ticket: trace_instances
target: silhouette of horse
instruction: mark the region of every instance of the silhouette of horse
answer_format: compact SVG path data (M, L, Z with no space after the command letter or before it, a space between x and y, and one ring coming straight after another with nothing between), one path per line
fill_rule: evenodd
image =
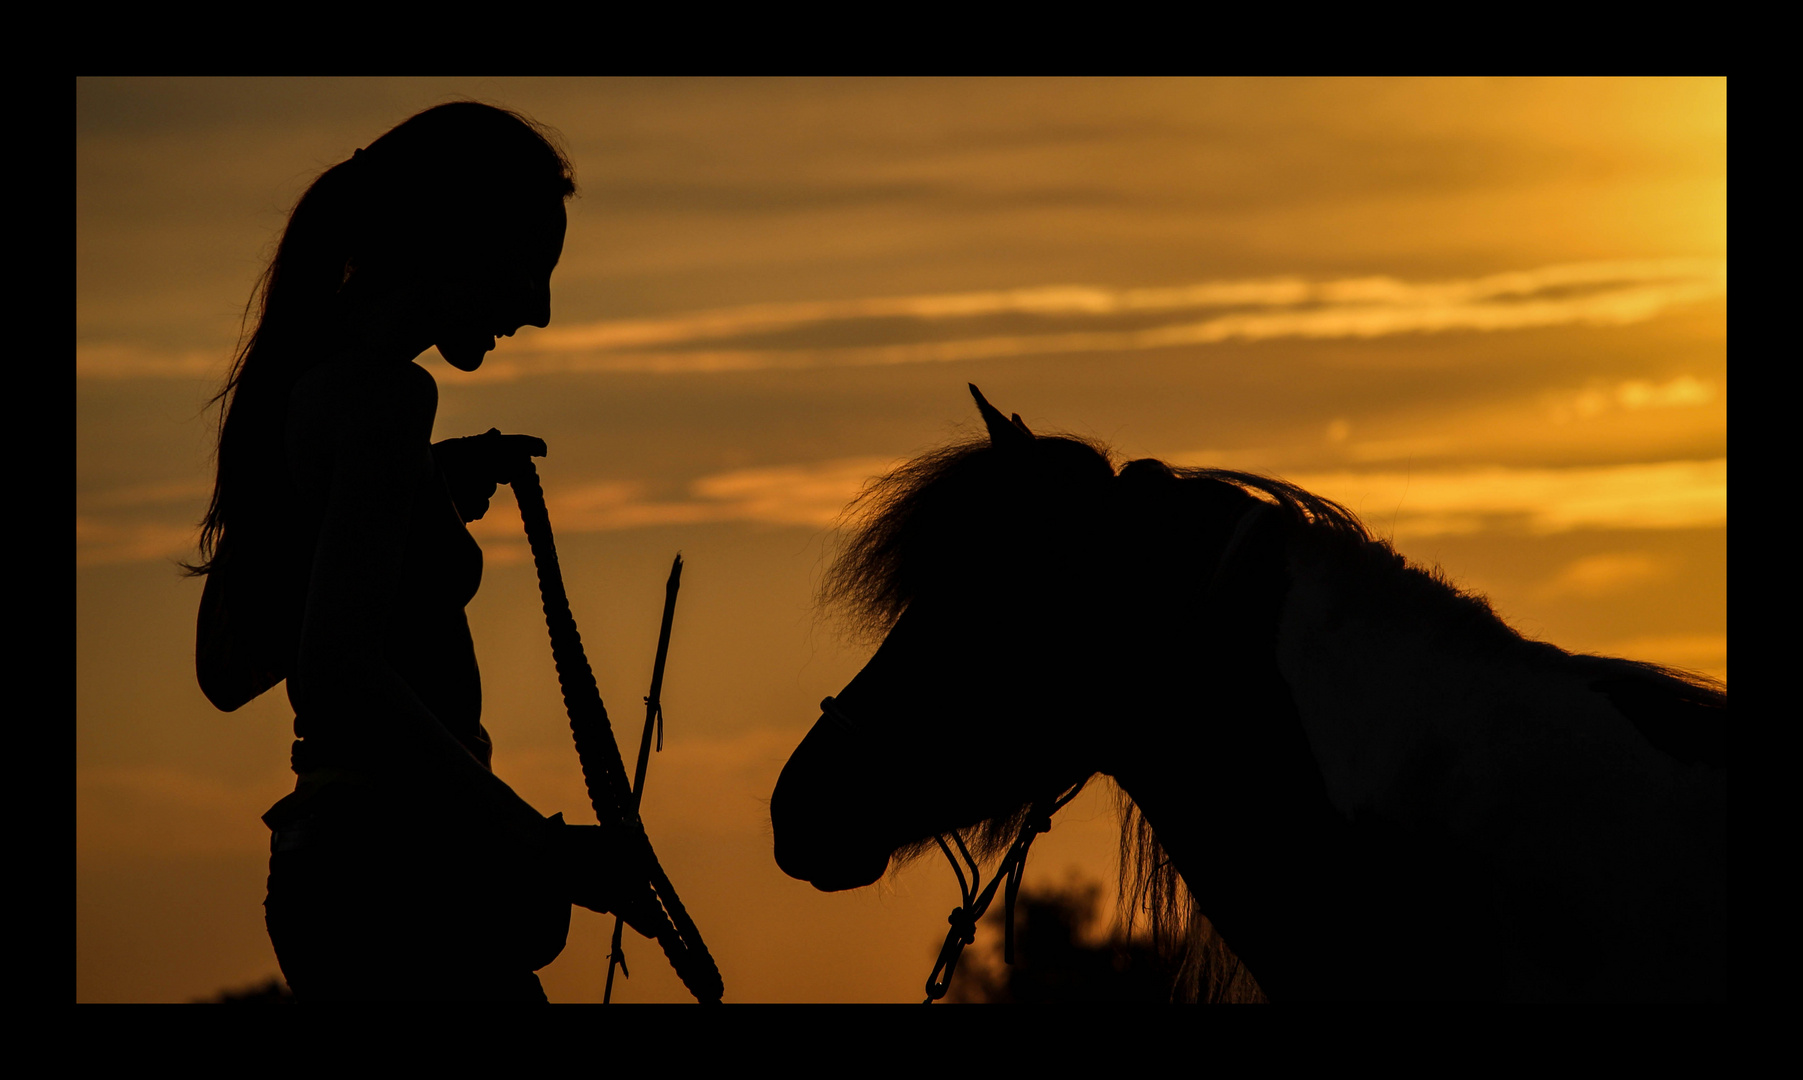
M1263 994L1273 999L1721 1000L1725 998L1726 690L1720 683L1644 663L1571 653L1517 635L1480 599L1407 562L1339 505L1276 479L1139 460L1116 470L1102 449L1072 437L1037 436L991 407L972 386L989 438L931 452L872 484L854 505L864 511L822 590L883 642L786 762L770 803L777 863L824 891L861 887L955 829L986 854L1007 848L1032 807L1101 772L1123 792L1122 889L1167 939L1187 939L1191 989L1216 998Z

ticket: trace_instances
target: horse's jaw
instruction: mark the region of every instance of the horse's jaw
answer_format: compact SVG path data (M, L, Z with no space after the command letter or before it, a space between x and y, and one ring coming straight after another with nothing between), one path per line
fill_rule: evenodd
M807 882L819 891L826 892L846 891L874 884L887 872L889 859L886 855L873 864L860 867L849 862L832 866L784 861L782 849L779 845L777 858L779 867L790 876Z

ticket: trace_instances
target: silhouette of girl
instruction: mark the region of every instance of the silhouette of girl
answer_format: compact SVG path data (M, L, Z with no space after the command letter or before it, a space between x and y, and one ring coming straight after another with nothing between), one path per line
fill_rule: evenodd
M535 972L562 951L572 903L632 915L649 890L613 873L604 830L544 818L490 771L491 743L480 722L480 681L465 609L479 585L483 555L466 528L522 453L545 453L538 439L494 434L430 444L438 393L432 376L412 361L433 345L451 366L473 372L502 335L549 322L549 278L561 254L573 169L541 130L512 112L464 101L419 113L319 176L297 204L259 288L259 317L223 389L216 486L203 526L197 669L202 689L219 709L233 710L285 678L295 715L294 790L263 817L274 833L266 921L282 969L299 1000L407 998L545 1000Z

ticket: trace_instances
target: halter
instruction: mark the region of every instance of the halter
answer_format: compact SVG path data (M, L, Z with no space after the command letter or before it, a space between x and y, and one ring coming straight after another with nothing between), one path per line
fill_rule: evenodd
M926 1005L940 999L947 991L964 947L975 941L975 927L991 905L998 887L1005 880L1004 960L1012 965L1014 910L1028 850L1037 835L1050 831L1052 815L1077 796L1087 782L1087 777L1052 798L1034 801L1021 830L987 887L981 887L980 867L955 829L950 835L970 872L968 878L941 833L933 838L948 860L958 880L963 902L948 915L950 928L926 984ZM863 740L868 734L840 709L835 699L829 696L821 701L822 714L847 733Z

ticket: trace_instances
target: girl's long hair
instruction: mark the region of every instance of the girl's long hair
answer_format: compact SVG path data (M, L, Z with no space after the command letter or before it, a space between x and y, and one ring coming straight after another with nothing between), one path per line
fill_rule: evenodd
M236 629L258 637L278 628L298 634L298 612L289 611L303 587L310 542L284 455L289 396L298 379L339 347L344 288L361 266L428 266L484 249L479 242L520 228L525 210L574 194L573 168L551 132L514 112L472 101L446 103L416 115L318 176L294 206L277 248L246 308L246 324L255 324L242 339L223 387L211 402L219 406L215 488L200 527L198 562L184 565L189 574L209 576L209 599L203 601L202 621L225 614ZM212 582L229 564L238 581L226 597ZM285 643L269 642L276 655L289 653Z

